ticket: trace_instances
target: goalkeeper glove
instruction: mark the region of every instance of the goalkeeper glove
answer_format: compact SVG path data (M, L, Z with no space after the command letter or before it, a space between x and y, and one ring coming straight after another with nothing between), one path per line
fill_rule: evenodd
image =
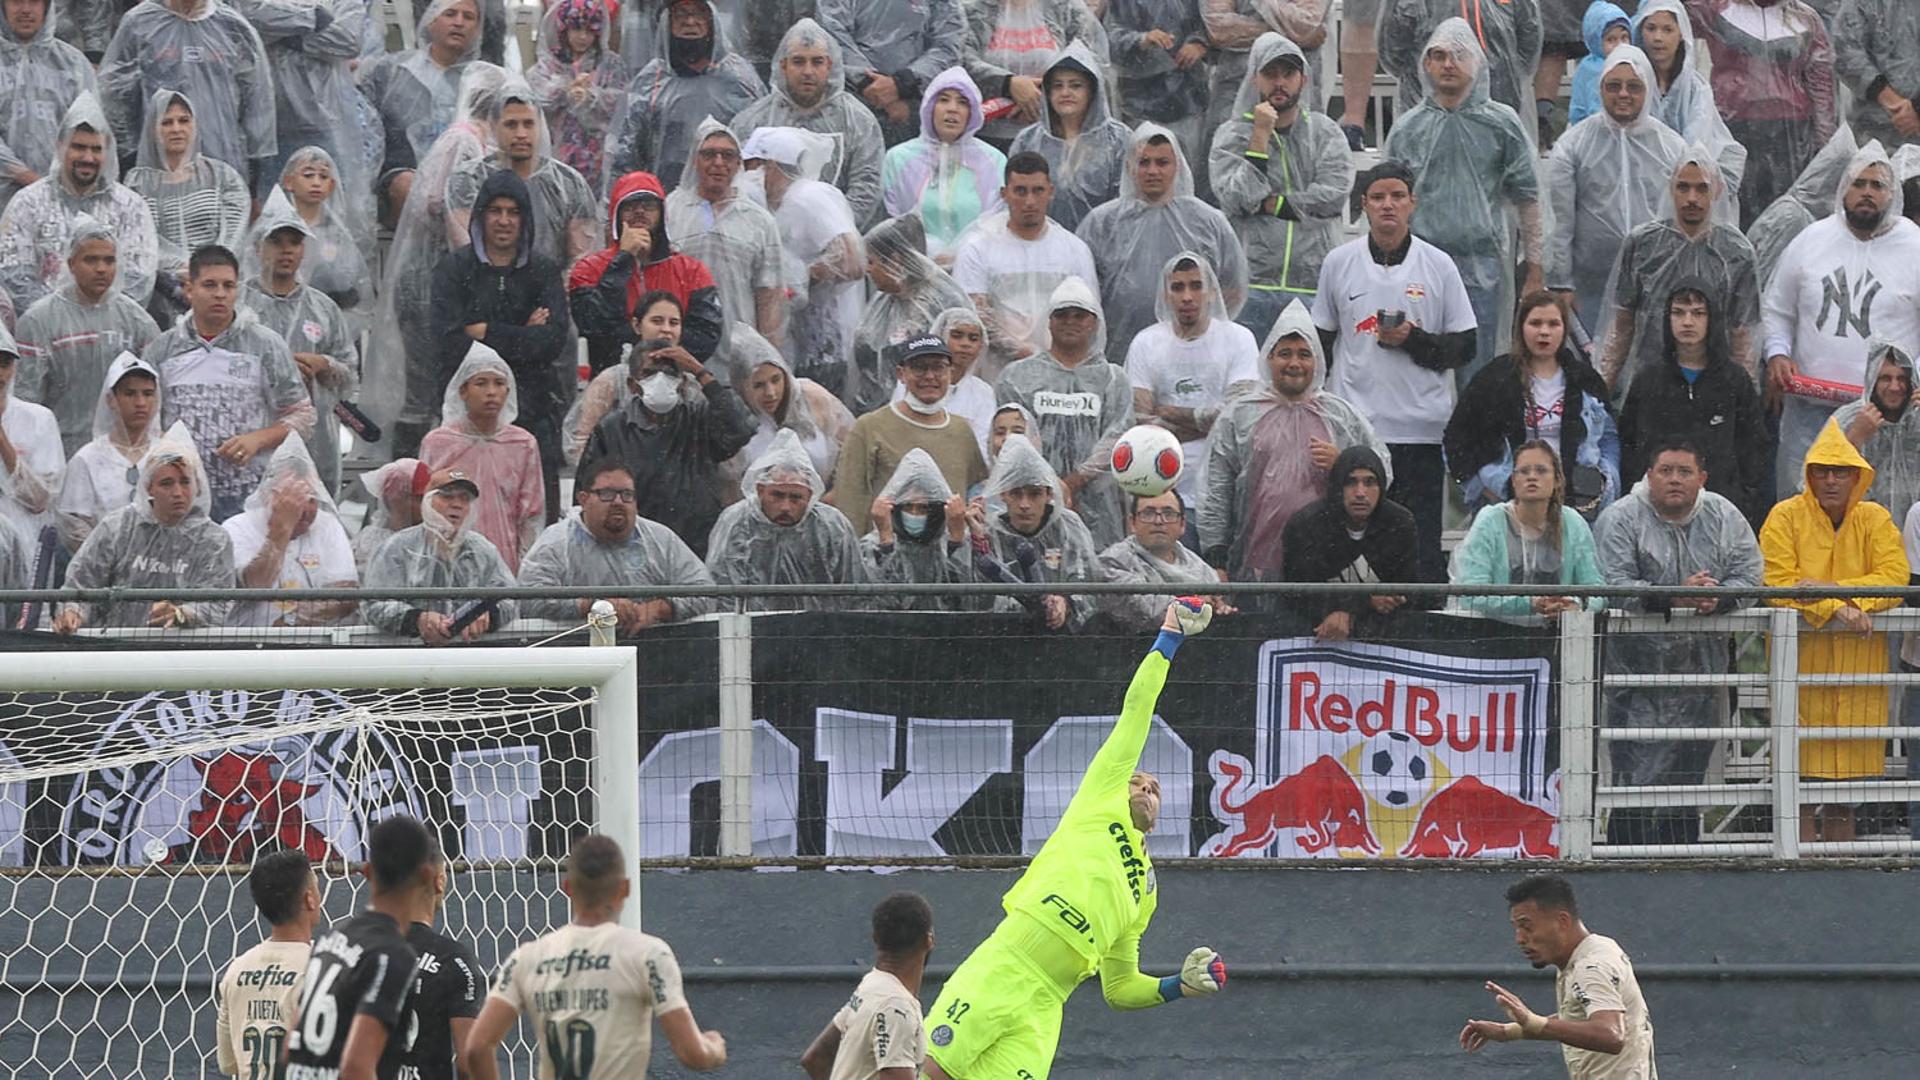
M1182 967L1180 978L1182 985L1196 995L1211 995L1223 989L1228 979L1223 959L1209 947L1199 947L1190 952Z
M1196 596L1177 597L1173 605L1173 612L1182 634L1190 636L1198 634L1206 629L1210 622L1213 612L1212 606L1206 599Z

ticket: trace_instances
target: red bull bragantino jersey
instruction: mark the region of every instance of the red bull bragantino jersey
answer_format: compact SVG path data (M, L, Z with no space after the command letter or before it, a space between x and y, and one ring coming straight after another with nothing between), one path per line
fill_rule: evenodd
M1118 722L1093 759L1061 819L1024 874L1003 897L1003 907L1009 914L1022 913L1048 926L1085 960L1084 974L1090 974L1114 947L1143 931L1157 907L1156 881L1143 836L1132 824L1129 802L1129 785L1144 748L1155 707L1171 663L1157 648L1143 659L1129 687Z

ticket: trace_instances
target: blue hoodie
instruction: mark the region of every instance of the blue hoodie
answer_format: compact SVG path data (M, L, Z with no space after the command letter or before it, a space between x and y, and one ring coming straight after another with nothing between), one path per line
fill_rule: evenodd
M1607 30L1616 23L1630 30L1631 23L1625 11L1617 5L1606 0L1596 0L1587 9L1582 22L1582 35L1588 53L1577 65L1572 82L1568 115L1568 127L1600 110L1599 83L1605 54L1604 39Z

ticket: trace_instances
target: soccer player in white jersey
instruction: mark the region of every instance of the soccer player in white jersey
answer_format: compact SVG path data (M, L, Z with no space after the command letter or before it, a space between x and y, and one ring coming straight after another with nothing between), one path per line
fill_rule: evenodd
M919 893L898 892L883 899L872 912L872 935L877 954L874 967L801 1058L810 1080L917 1080L925 1055L925 1041L918 995L927 959L934 945L931 907Z
M632 889L621 847L607 836L589 835L574 842L561 886L572 902L571 923L519 948L504 962L460 1056L471 1080L498 1080L497 1048L523 1012L532 1020L540 1055L541 1080L622 1080L646 1076L651 1053L651 1019L657 1017L678 1060L697 1072L715 1069L726 1063L726 1042L718 1031L700 1031L685 998L678 963L670 947L659 938L619 925L618 919Z
M1493 982L1485 983L1509 1021L1469 1020L1460 1034L1460 1045L1469 1052L1480 1050L1488 1041L1541 1040L1559 1042L1570 1080L1657 1080L1651 1021L1629 958L1614 939L1590 932L1581 921L1572 885L1560 875L1536 875L1524 879L1505 892L1516 944L1535 968L1555 966L1557 1015L1544 1016L1533 1013L1517 995Z
M299 850L280 850L257 859L248 874L248 886L258 913L271 925L270 935L234 960L215 984L217 1063L222 1074L244 1080L270 1080L277 1075L293 1004L290 995L310 956L313 929L323 902L308 856Z

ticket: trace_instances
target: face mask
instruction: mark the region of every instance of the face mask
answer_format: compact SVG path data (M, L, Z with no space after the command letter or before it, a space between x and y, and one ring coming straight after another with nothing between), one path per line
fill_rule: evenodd
M910 392L905 395L903 399L908 408L919 415L928 416L936 415L944 410L945 402L951 395L951 385L946 393L939 399L931 403L922 402Z
M657 372L641 381L641 399L644 406L654 413L667 413L680 404L679 380L676 375L666 372Z
M669 62L675 69L687 69L710 58L713 45L712 38L689 39L669 36Z
M907 513L896 506L893 511L894 522L897 532L907 539L922 541L932 538L944 525L944 508L936 507L928 514Z

